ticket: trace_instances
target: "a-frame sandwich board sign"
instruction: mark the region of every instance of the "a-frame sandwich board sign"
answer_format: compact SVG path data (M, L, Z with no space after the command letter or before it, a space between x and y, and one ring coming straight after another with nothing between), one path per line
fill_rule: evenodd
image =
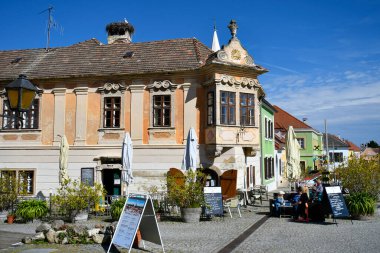
M113 245L124 248L127 248L130 253L138 228L141 234L142 240L149 241L157 244L162 246L163 253L165 252L155 214L151 197L149 195L135 194L129 194L125 203L116 227L115 232L113 236L109 247L107 253L108 253Z

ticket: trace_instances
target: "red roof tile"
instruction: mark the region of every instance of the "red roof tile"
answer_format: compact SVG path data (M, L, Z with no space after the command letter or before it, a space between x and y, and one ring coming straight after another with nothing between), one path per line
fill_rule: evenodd
M272 106L276 109L276 111L274 115L275 129L277 129L283 131L288 131L289 126L293 126L294 129L313 129L313 128L303 122L279 107L275 105Z
M353 143L347 140L344 141L349 145L349 150L356 151L354 152L359 152L361 151L360 148Z

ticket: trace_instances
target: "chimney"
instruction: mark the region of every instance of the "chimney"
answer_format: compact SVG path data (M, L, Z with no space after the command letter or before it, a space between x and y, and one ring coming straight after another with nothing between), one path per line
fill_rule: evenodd
M116 42L117 41L121 41L129 43L133 42L132 41L132 36L134 32L134 28L132 24L128 23L129 22L125 19L124 21L120 22L115 22L111 23L106 26L106 31L108 34L108 44L112 44Z

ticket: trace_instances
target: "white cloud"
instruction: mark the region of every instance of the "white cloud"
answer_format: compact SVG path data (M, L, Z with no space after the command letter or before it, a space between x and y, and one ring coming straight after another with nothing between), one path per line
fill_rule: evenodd
M357 132L350 131L350 129L364 129L361 133L362 137L368 139L380 139L379 129L374 129L368 128L368 124L380 125L380 71L378 67L364 72L348 70L338 73L327 73L323 75L290 75L279 77L279 76L266 80L264 87L267 93L267 98L271 103L279 106L293 115L300 119L304 117L308 118L308 124L322 131L324 119L334 126L335 131L344 131L348 136L344 138L350 139L350 136L355 136L357 143L360 137Z

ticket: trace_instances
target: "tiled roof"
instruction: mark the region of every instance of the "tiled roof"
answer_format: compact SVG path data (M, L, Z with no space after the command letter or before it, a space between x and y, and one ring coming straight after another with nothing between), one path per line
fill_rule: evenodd
M375 155L380 154L380 148L372 148L368 147L360 154L363 156L377 156Z
M303 122L279 107L275 105L273 105L276 111L274 115L275 130L276 129L283 131L288 131L289 126L293 126L294 129L313 129L313 128Z
M328 135L328 147L330 148L334 147L335 148L348 148L349 146L344 140L339 137L335 135L330 134L326 134ZM325 147L326 145L326 136L324 133L323 137L323 141Z
M201 67L206 61L208 57L213 51L196 39L178 39L148 42L134 43L117 42L113 44L104 45L94 38L71 46L66 47L52 48L47 52L43 49L12 50L8 51L0 51L0 80L12 80L18 77L19 74L26 74L29 79L62 78L70 77L97 76L138 74L190 70Z
M349 150L356 151L354 152L359 152L361 151L360 148L353 143L347 140L344 141L348 144L349 148Z

